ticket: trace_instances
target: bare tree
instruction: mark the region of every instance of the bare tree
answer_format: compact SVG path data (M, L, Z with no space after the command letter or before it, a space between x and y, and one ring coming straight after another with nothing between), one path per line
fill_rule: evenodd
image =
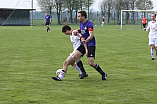
M151 0L138 0L136 3L136 8L142 10L148 10L153 9L153 4ZM145 17L145 13L144 11L144 15Z
M101 5L101 12L103 15L107 14L107 22L108 24L111 16L111 10L113 9L112 6L113 6L112 1L114 0L104 0L102 4Z
M58 24L61 24L60 18L63 7L64 8L63 4L66 2L63 0L55 0L55 6L57 13L58 20Z
M54 0L37 0L38 5L44 13L45 12L46 12L50 14L50 16L52 16L52 12L51 12L55 5L54 4Z

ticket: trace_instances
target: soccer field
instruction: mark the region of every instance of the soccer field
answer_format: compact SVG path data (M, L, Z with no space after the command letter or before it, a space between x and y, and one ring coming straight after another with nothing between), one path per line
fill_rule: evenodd
M89 76L83 80L78 78L79 73L71 66L69 66L68 71L62 81L58 82L51 79L51 76L55 76L56 70L62 68L63 63L69 54L73 49L69 37L62 33L61 32L62 25L51 25L51 32L46 33L46 26L35 26L32 28L29 26L1 26L0 29L0 97L0 104L27 104L31 103L36 104L148 104L155 104L157 101L157 60L152 61L150 53L150 46L148 46L148 32L145 32L140 29L140 26L126 26L124 30L120 30L120 25L105 25L104 27L98 26L94 28L94 33L96 40L96 56L95 63L99 64L102 69L108 74L107 81L101 81L101 76L96 70L89 66L86 56L81 59L84 64L85 69ZM74 29L79 28L79 25L75 26L70 26Z

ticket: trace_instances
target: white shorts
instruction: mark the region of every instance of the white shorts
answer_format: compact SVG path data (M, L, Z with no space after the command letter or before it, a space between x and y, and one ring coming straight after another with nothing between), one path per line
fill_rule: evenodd
M149 38L149 44L150 46L153 45L156 47L157 47L157 38Z
M72 58L76 50L74 50L71 54L70 52L70 56L72 56Z

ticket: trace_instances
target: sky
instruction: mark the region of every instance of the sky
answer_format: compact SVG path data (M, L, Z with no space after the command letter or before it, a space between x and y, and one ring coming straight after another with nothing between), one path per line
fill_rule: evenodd
M31 4L32 0L0 0L0 8L20 8L31 9ZM104 0L93 0L95 1L92 7L91 8L96 11L99 11L101 9L99 7L100 3ZM40 9L37 5L37 0L33 0L33 8L37 10L35 11L40 11ZM157 10L157 0L152 0L154 5L154 10Z
M20 8L31 9L32 3L31 5L32 1L32 0L0 0L0 8ZM98 5L99 7L99 2L103 1L104 0L95 0L96 2L95 1L92 7L93 10L94 8L97 12L99 9ZM33 7L35 9L38 11L40 11L40 9L37 4L37 0L33 0Z

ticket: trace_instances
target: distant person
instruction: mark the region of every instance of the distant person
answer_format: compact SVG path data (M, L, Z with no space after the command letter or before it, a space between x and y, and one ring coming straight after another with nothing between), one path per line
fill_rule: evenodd
M156 14L152 13L151 17L152 21L148 22L148 24L147 28L144 28L144 31L148 31L150 28L149 37L149 44L151 47L151 52L152 60L155 60L155 56L154 53L155 55L154 50L155 48L156 52L156 56L157 54L157 25L156 18Z
M50 32L49 24L51 24L51 19L50 14L49 16L47 12L45 17L44 24L46 20L47 32Z
M104 26L104 20L105 20L103 16L102 21L102 25L100 26Z
M146 28L146 25L147 21L144 15L142 19L143 28Z

